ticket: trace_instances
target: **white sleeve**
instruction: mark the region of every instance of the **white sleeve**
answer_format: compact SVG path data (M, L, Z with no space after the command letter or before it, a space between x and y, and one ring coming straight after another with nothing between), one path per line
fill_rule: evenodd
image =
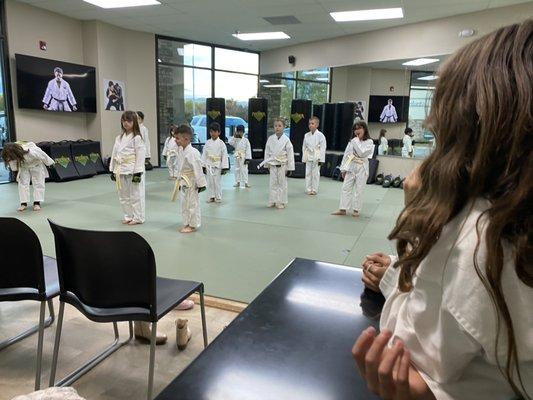
M229 144L234 147L236 147L235 143L236 141L235 137L233 136L231 136L228 140L228 144Z
M346 165L347 158L352 154L353 154L353 150L352 141L350 141L346 147L343 158L341 164L341 171L346 171L346 169L343 169L343 166Z
M294 151L292 143L289 140L286 145L287 159L287 170L290 171L294 171L295 169L295 162Z
M114 169L115 159L117 151L118 145L117 140L118 142L118 137L117 137L114 144L110 161L109 170L112 174L114 171Z
M359 141L361 140L357 139L354 142L353 147L358 157L362 158L366 158L373 153L374 146L373 141L369 139L364 141Z
M145 168L146 148L141 136L138 135L134 137L135 155L136 156L134 169L133 173L141 173L145 172Z
M246 140L246 150L245 159L251 160L252 158L251 145L248 139L244 139L242 140Z
M13 160L11 161L9 161L9 169L14 172L18 171L18 165L17 161Z
M36 145L33 149L34 154L44 165L49 166L55 164L55 161L51 158L41 149L37 146Z
M167 156L168 152L168 148L169 142L171 138L170 137L166 139L164 145L163 149L161 154L164 156Z
M320 162L324 163L325 161L326 152L327 144L326 140L325 135L322 134L320 142L320 151L321 153L320 158Z
M394 264L398 261L398 257L394 255L389 255L391 262L380 282L379 285L380 290L385 298L388 298L392 293L398 287L398 283L400 268L394 268Z
M145 158L151 158L150 142L149 135L149 130L144 126L143 125L144 130L144 134L145 150Z
M222 151L221 158L221 169L229 169L229 158L226 145L224 142L222 142L221 147Z
M268 138L265 146L265 150L264 159L266 160L270 159L272 156L270 141L271 143L270 138Z
M67 88L68 93L67 96L70 103L74 106L78 105L77 104L73 93L68 82L65 81Z
M188 160L189 162L192 166L194 172L196 184L197 187L203 187L207 186L207 184L205 176L203 172L202 166L202 162L198 153L197 153L193 156L189 156Z

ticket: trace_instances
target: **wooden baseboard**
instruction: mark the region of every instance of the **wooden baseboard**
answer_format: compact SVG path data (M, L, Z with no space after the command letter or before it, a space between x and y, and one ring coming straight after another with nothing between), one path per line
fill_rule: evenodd
M211 307L228 311L239 313L243 311L248 305L247 303L244 303L211 296L204 296L205 307ZM195 293L190 297L196 304L200 303L199 295Z

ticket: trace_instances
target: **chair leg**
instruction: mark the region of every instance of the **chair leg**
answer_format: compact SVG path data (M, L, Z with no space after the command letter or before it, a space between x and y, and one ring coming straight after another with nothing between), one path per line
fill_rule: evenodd
M201 316L202 320L203 339L204 341L204 348L206 348L208 344L207 331L206 322L205 311L204 296L203 289L199 291L200 299Z
M52 362L50 375L49 386L50 387L54 386L55 382L55 378L58 360L58 356L60 343L61 334L65 303L61 301L60 302L59 315L57 324Z
M121 342L119 340L120 340L117 322L113 322L114 334L115 338L111 345L77 369L56 383L55 378L58 359L59 347L64 309L64 303L60 302L60 307L57 331L56 336L56 342L54 348L54 353L50 378L50 387L55 386L61 387L70 385L97 365L120 348L131 341L133 337L133 330L131 321L129 324L129 329L130 333L129 338Z
M151 328L150 348L149 371L148 382L147 399L152 400L153 386L154 375L155 357L156 336L157 334L157 322L153 322Z
M43 346L44 328L44 323L46 308L46 304L43 300L41 303L40 310L39 326L38 339L37 353L36 358L36 371L35 386L34 385L35 391L40 390L41 374L42 362Z
M28 337L39 331L40 327L39 325L36 325L19 334L18 335L0 342L0 350L1 350ZM44 322L44 329L52 325L55 319L53 304L52 300L49 300L48 303L50 315Z

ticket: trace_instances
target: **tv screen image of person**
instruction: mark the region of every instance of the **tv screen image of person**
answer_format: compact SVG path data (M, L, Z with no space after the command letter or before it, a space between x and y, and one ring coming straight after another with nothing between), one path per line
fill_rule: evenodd
M407 96L370 96L369 105L368 122L394 123L407 122L408 115L409 97Z
M18 107L21 108L60 112L87 112L96 113L96 71L94 67L70 63L61 61L16 54Z

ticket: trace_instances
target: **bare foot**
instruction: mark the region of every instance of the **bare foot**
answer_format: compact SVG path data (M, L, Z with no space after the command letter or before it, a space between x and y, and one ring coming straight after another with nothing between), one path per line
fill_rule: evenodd
M37 204L33 205L33 211L41 211L41 206Z
M246 183L245 186L245 188L251 188L251 186L250 185Z
M141 224L143 223L138 221L132 220L128 222L128 225L136 225Z
M275 205L274 203L268 203L267 206L268 208L272 208L276 206Z
M314 195L318 194L316 193L318 192L313 191L309 194Z
M183 227L180 231L180 233L191 233L196 231L196 228L194 228L190 226L187 226Z
M122 224L126 224L125 225L129 224L132 220L124 219L122 222Z
M278 209L285 209L286 205L285 207L285 204L277 204L276 207Z
M338 211L331 213L331 215L346 215L346 210L338 210Z
M215 198L209 198L207 201L207 203L210 203L215 202Z
M21 206L17 208L18 213L19 212L23 212L27 207L28 206L22 205Z
M361 216L360 215L358 211L354 211L352 214L352 216L357 218L357 217Z

